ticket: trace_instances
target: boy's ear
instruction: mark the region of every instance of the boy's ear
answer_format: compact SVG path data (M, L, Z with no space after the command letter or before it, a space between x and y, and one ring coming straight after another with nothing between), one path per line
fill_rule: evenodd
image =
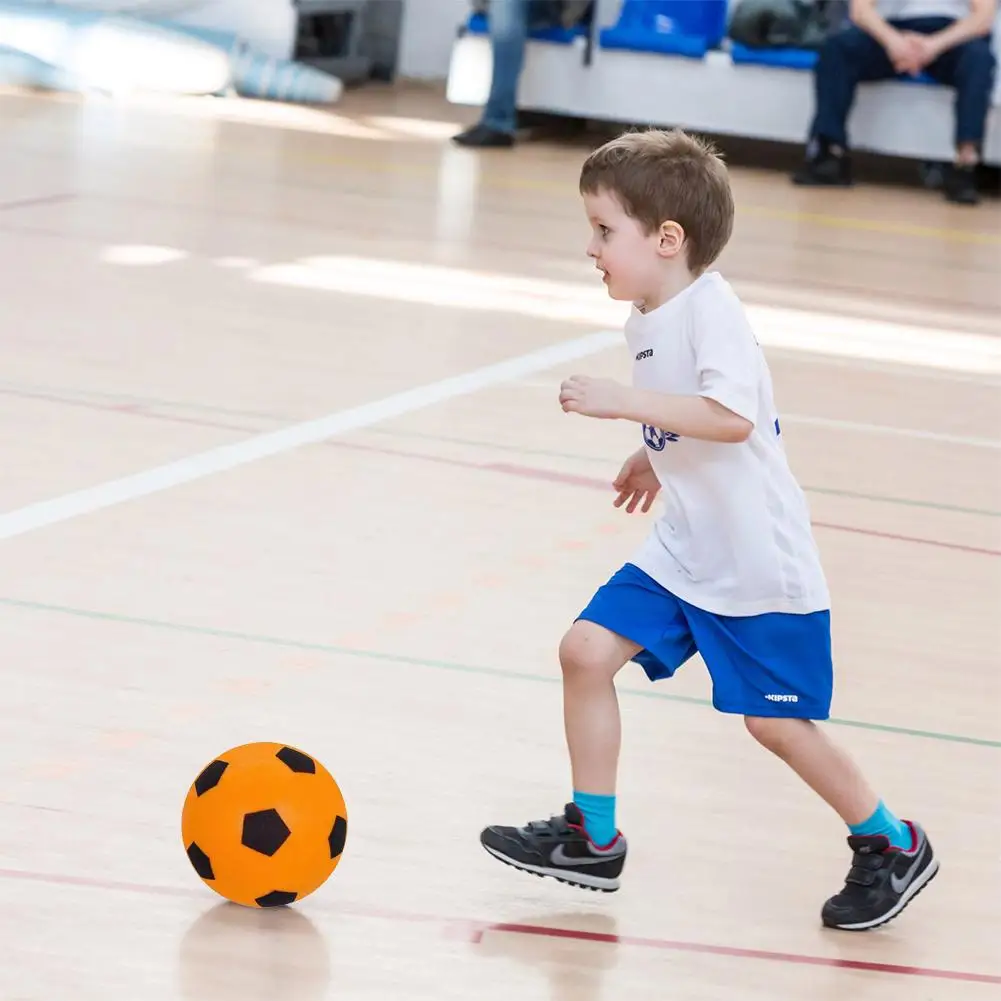
M671 219L661 224L658 236L658 252L660 256L667 258L674 257L681 252L686 237L685 232L681 225Z

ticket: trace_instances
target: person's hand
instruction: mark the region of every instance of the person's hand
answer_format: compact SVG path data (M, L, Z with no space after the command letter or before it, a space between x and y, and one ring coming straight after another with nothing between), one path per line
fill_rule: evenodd
M661 487L653 470L646 449L642 449L629 457L623 465L613 484L618 493L613 505L618 508L626 504L626 513L633 514L642 503L641 512L648 513Z
M936 60L940 54L937 43L932 35L913 33L906 33L914 52L914 69L910 72L917 73L925 69L928 65Z
M629 387L610 379L598 379L586 376L573 376L563 382L560 390L559 401L564 412L572 412L595 418L614 419L620 417L624 409L624 404L629 391Z
M936 54L928 36L910 32L898 32L891 41L886 49L888 57L896 72L909 75L915 75L936 58Z

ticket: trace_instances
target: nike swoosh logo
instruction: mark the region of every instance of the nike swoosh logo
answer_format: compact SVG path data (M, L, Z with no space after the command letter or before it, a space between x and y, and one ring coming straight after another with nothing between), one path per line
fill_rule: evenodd
M894 874L891 874L890 881L891 888L896 894L901 895L904 893L920 869L920 865L927 850L927 842L922 836L922 841L920 850L906 873L903 877L898 877Z
M550 863L563 866L595 865L603 863L617 857L617 854L610 855L573 858L567 856L563 845L561 843L552 853L550 857Z

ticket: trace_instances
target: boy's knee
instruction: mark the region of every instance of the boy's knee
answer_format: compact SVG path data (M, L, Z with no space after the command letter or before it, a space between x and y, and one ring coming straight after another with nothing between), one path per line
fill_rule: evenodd
M564 678L578 680L604 679L613 677L626 660L619 649L618 638L589 622L577 621L565 634L559 646L559 658Z
M792 718L744 716L745 725L749 733L761 744L781 757L804 721Z

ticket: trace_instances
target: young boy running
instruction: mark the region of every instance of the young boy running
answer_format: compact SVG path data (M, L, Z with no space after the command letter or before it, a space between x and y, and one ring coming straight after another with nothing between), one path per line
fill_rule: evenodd
M633 362L633 385L576 375L562 383L562 410L595 418L630 420L642 428L643 446L626 460L615 481L617 507L646 511L662 491L664 511L632 559L602 585L562 639L559 652L563 675L565 729L572 769L573 796L561 815L519 827L490 826L480 838L488 853L511 866L590 889L617 891L628 847L614 820L621 720L612 679L627 662L637 661L651 681L669 677L698 651L709 669L717 711L742 715L750 735L789 765L846 822L853 859L844 887L822 906L822 922L829 927L861 931L892 920L935 875L939 865L922 827L891 814L850 758L811 721L828 719L833 685L828 589L814 540L805 498L786 461L768 368L737 295L719 274L708 270L730 239L735 209L726 169L711 147L682 131L650 131L621 135L587 157L579 185L593 234L587 249L613 299L634 303L624 333Z

